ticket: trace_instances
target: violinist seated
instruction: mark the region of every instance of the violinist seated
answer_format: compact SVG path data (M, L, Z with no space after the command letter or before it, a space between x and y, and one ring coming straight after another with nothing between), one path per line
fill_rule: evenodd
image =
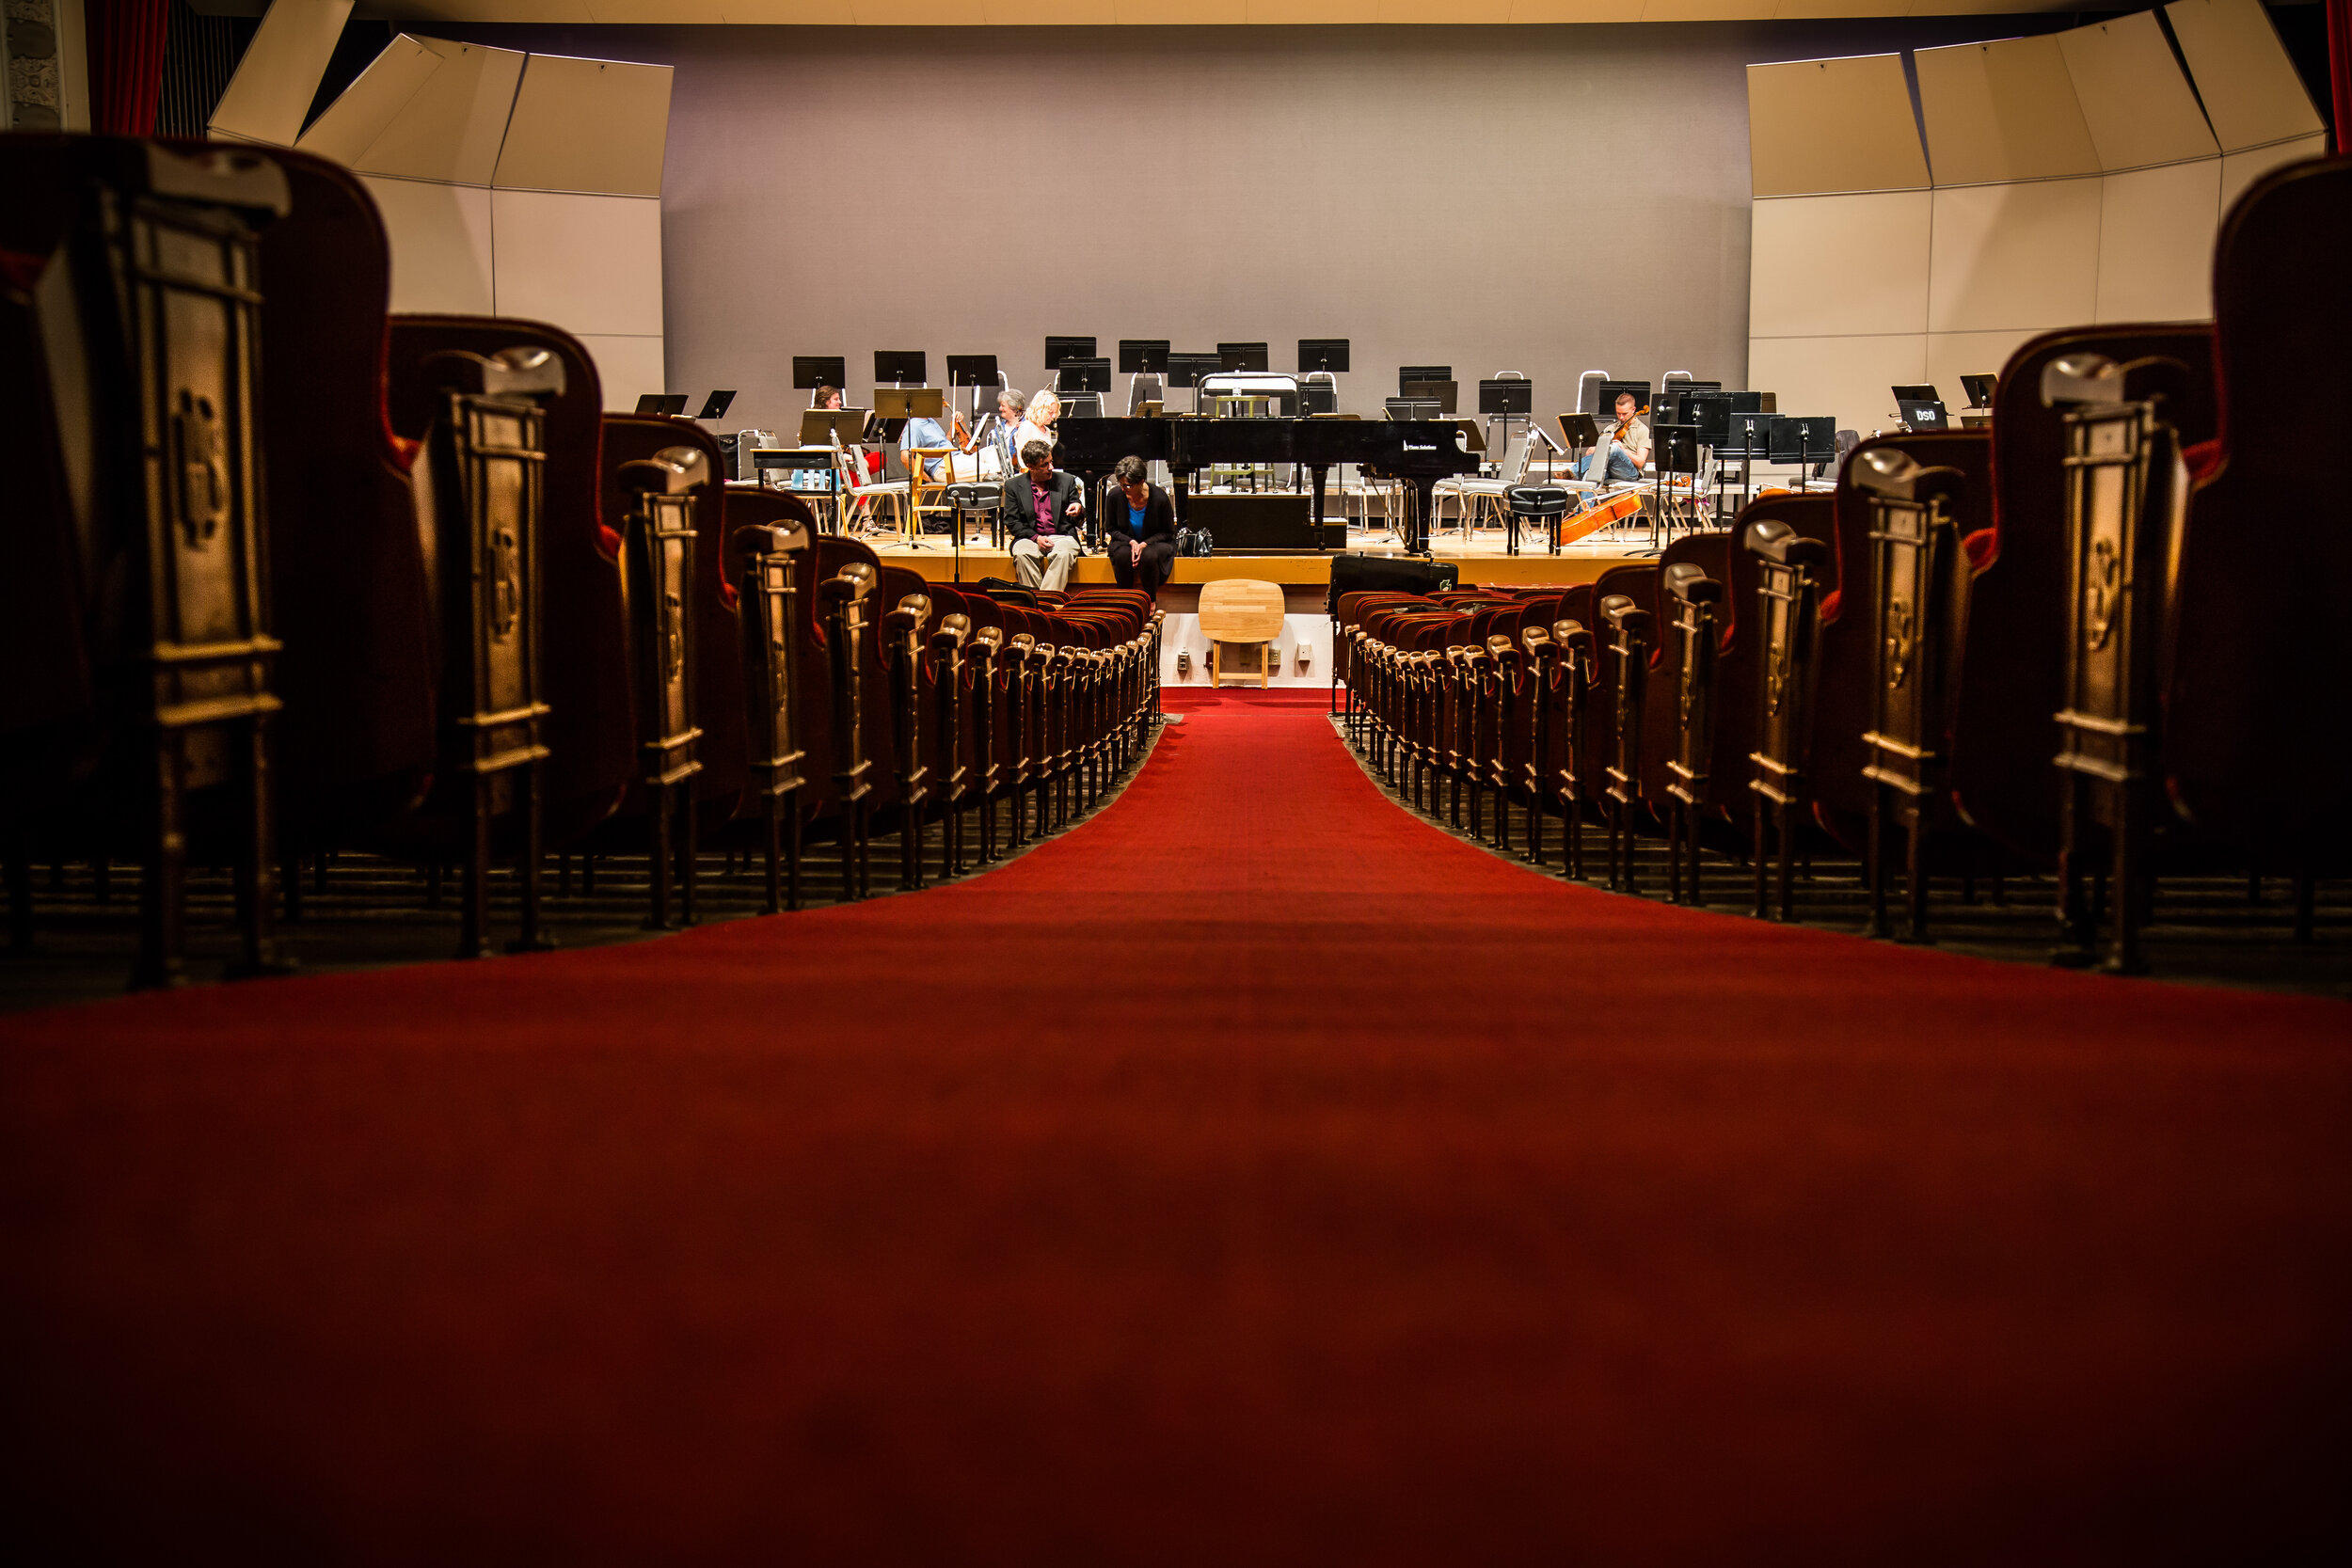
M1117 488L1109 497L1103 512L1104 547L1118 586L1140 588L1154 597L1171 572L1177 546L1177 528L1172 503L1166 490L1149 482L1143 461L1131 455L1120 458L1113 470Z
M1613 420L1606 423L1600 448L1581 458L1575 468L1577 478L1607 485L1638 483L1653 453L1649 427L1639 416L1638 399L1630 392L1621 391L1615 397Z
M908 454L916 449L960 451L962 447L937 420L925 416L915 416L907 420L901 433L899 444L901 462L912 468L912 461ZM944 456L934 456L925 460L925 478L936 481L946 476L949 460Z

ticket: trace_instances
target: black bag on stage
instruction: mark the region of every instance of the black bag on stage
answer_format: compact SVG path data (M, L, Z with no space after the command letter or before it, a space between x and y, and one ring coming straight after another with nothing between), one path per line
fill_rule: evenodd
M1211 531L1204 528L1183 528L1178 531L1177 552L1178 557L1206 558L1214 553L1214 542Z
M1339 597L1345 593L1365 591L1430 594L1454 588L1459 577L1458 563L1412 558L1343 553L1331 559L1326 613L1336 615Z

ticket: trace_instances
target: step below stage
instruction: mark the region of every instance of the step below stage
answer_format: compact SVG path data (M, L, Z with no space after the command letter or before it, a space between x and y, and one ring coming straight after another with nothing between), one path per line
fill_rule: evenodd
M1646 530L1572 545L1554 557L1540 548L1515 556L1504 553L1499 536L1481 537L1466 547L1458 537L1438 539L1432 552L1436 559L1458 563L1461 583L1507 586L1572 585L1595 581L1607 568L1642 555L1650 548ZM1321 587L1328 583L1333 553L1226 554L1177 560L1171 583L1178 586L1240 578L1263 580L1288 587ZM888 563L916 571L929 581L974 583L986 577L1010 580L1015 576L1009 551L967 545L959 560L944 535L926 538L923 548L912 548L895 536L876 536L868 540ZM1108 584L1115 580L1108 559L1097 553L1080 558L1073 578L1079 583ZM1396 557L1404 553L1391 545L1375 545L1386 535L1364 535L1345 552Z

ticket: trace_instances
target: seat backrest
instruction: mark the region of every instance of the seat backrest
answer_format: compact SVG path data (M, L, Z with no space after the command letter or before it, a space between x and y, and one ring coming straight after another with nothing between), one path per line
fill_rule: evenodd
M2344 258L2352 252L2352 160L2338 158L2290 165L2252 185L2225 219L2216 249L2214 294L2221 420L2221 454L2192 506L2175 558L2176 596L2166 639L2163 766L2175 807L2201 827L2254 846L2282 868L2306 851L2341 853L2352 837L2352 683L2343 679L2344 626L2352 610L2352 494L2313 468L2340 449L2344 397L2278 395L2352 353L2352 292L2344 287Z
M549 707L544 730L550 752L542 782L548 843L562 846L611 811L632 772L635 746L618 531L603 516L602 395L594 357L572 335L541 323L460 315L398 315L390 318L391 351L396 362L413 361L440 347L489 355L516 345L545 349L563 361L566 386L548 403L541 548L544 605L543 658ZM402 436L420 438L432 410L401 396L402 380L395 378L390 412L393 427Z
M290 853L314 833L330 833L392 806L385 792L406 793L403 782L433 765L436 682L443 649L428 620L432 599L408 470L423 429L394 431L386 404L390 252L373 199L351 173L322 159L284 150L273 154L287 177L293 210L262 234L262 402L275 621L284 645L278 675L288 710L278 731Z
M1964 654L1954 677L1950 782L1954 797L1970 821L2028 864L2046 863L2057 850L2058 794L2049 770L2061 740L2054 717L2062 700L2068 589L2062 411L2043 403L2042 370L2062 356L2092 352L2123 363L2149 357L2179 358L2206 394L2171 412L2185 443L2204 442L2215 435L2217 411L2212 395L2212 329L2201 323L2073 328L2034 338L2010 356L1995 388L1992 467L1994 507L1991 527L1963 539L1963 569L1970 574Z

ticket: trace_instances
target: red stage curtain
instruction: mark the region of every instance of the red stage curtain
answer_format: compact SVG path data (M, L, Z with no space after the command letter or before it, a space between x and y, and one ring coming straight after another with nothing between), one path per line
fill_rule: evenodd
M2352 151L2352 0L2327 0L2329 78L2331 91L2335 150L2341 155Z
M168 0L87 0L86 17L92 130L101 134L146 136L154 134L166 46Z

